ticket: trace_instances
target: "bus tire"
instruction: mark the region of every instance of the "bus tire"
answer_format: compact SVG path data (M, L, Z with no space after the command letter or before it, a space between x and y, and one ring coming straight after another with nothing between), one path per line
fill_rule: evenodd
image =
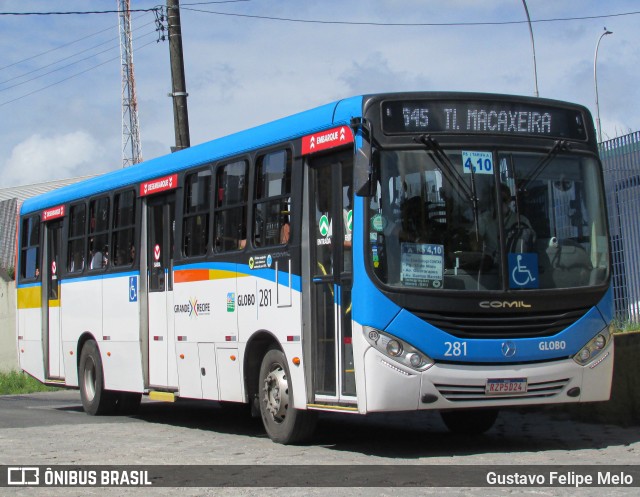
M261 417L267 434L274 442L284 444L294 444L304 442L312 436L317 418L316 413L311 411L295 409L293 405L293 396L289 371L284 353L277 349L269 349L265 355L261 364L258 387Z
M115 392L105 390L104 385L104 379L102 363L99 351L95 340L89 340L84 345L81 353L78 373L80 390L83 407L85 412L91 415L102 415L111 414L115 411L117 400L117 396Z
M475 435L479 435L489 430L494 424L500 412L496 409L461 409L452 411L444 411L440 412L443 422L452 433L471 436Z

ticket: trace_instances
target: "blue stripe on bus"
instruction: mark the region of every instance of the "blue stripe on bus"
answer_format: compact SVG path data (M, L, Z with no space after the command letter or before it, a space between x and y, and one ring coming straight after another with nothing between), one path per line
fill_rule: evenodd
M546 337L524 338L510 337L491 339L458 338L427 323L408 311L402 310L385 331L408 342L435 360L484 363L505 363L549 360L565 358L575 355L585 344L607 325L597 308L593 307L589 312L572 325L555 335ZM506 358L503 354L502 349L504 342L512 342L516 348L514 357ZM455 355L455 351L460 351L459 355Z
M40 282L35 282L33 283L23 283L18 285L17 288L26 288L38 286L40 286L43 284Z
M603 319L607 322L611 322L613 319L615 311L614 304L613 294L613 290L611 286L605 295L597 305L598 309L602 313Z

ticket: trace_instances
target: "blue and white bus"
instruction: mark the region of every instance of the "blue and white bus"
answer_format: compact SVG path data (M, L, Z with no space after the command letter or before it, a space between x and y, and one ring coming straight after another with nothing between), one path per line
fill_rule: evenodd
M166 401L185 398L246 403L263 421L269 437L280 443L297 443L311 436L318 411L371 412L438 410L451 431L478 433L491 428L501 407L599 401L610 398L614 353L610 327L613 311L610 283L610 258L602 173L592 118L584 107L554 100L489 94L424 92L368 95L349 98L29 199L21 207L18 266L18 345L21 368L44 383L79 388L85 411L90 414L131 413L144 395Z

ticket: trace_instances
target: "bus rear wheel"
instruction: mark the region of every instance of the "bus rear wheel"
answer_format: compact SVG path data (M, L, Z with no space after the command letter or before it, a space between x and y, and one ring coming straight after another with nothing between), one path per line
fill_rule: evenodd
M115 392L108 391L104 389L104 380L102 363L99 351L95 340L89 340L84 345L81 353L78 373L80 390L83 407L86 413L93 415L102 415L114 413L117 403L117 396Z
M276 443L287 444L300 443L310 438L314 431L317 418L315 412L295 409L293 405L293 396L289 371L284 353L277 349L271 349L265 355L261 364L258 387L261 418L268 436Z
M440 413L443 421L451 433L466 435L479 435L489 430L494 424L498 416L499 411L496 409L482 409L443 411Z

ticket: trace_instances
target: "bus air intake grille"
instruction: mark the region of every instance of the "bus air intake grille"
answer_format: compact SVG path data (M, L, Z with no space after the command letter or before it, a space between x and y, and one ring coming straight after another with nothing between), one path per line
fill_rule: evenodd
M553 312L544 312L521 314L506 313L486 314L415 312L417 316L434 326L460 338L520 338L552 336L572 325L589 311L590 307L576 310Z
M571 379L565 378L552 381L548 381L536 383L529 383L526 392L509 394L491 395L487 395L485 389L485 385L475 385L435 384L435 385L442 397L451 402L475 402L499 401L507 399L536 399L548 398L557 396L566 386Z

